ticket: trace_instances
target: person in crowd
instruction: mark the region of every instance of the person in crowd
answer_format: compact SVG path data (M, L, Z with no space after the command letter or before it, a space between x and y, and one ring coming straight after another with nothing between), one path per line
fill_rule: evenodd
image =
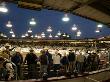
M0 57L0 81L5 80L6 75L6 71L3 65L4 61L5 61L3 57L1 55Z
M9 59L9 53L7 53L4 49L0 54L0 56L4 58Z
M47 74L48 63L49 61L48 62L48 57L45 52L45 50L41 50L41 56L39 57L41 65L40 69L41 68L40 72L41 70L41 76L42 78L44 74Z
M73 72L75 67L76 57L75 53L71 50L68 51L70 51L68 56L69 64L69 71L72 72Z
M14 75L15 71L14 73L15 69L14 71L15 64L8 59L4 58L4 61L3 66L6 70L7 72L5 78L6 82L7 81L13 80L15 76Z
M94 56L93 57L92 53L87 53L89 54L87 58L87 62L86 60L87 64L87 71L92 71L93 69L91 68L93 68Z
M60 53L59 54L57 49L56 51L52 58L53 58L53 62L54 70L56 72L58 72L56 71L60 69L60 62L61 58Z
M69 71L68 68L69 61L66 53L64 53L64 55L61 59L61 63L64 69L64 71L65 73Z
M10 49L10 45L7 43L6 42L4 53L8 55L9 57L6 59L11 59L10 51L11 51L16 47L14 47Z
M36 70L38 58L36 55L35 53L34 55L34 50L32 49L31 48L30 53L27 54L25 58L24 63L27 62L28 68L28 78L31 79L36 79Z
M81 73L82 75L83 71L83 67L85 59L85 56L81 54L83 53L79 53L76 57L77 65L77 69L78 73Z
M23 63L23 59L22 55L18 52L16 52L11 58L11 60L17 67L18 79L19 79L23 78L21 76L21 64Z
M93 70L97 70L99 66L100 59L99 58L99 54L98 56L95 52L94 54L93 52L94 58L93 66L94 66Z
M50 53L49 52L47 48L45 51L45 55L47 55L48 59L48 72L49 72L52 66L53 62L52 58L52 54Z

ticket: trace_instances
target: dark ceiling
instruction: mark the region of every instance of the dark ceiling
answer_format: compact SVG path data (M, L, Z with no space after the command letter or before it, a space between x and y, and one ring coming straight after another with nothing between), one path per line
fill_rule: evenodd
M71 13L85 18L90 19L94 21L100 22L109 26L110 26L110 0L0 0L1 1L12 2L16 4L18 4L19 7L30 9L36 10L47 9L51 10L55 10L63 12Z

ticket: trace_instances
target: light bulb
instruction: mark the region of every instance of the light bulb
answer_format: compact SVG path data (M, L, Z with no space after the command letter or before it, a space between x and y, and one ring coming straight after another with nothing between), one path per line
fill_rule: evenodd
M62 19L62 21L67 22L70 20L70 19L66 13Z

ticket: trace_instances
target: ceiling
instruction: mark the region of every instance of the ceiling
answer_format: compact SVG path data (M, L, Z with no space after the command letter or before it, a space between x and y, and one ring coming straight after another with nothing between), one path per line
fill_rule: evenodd
M28 9L39 10L44 9L55 10L67 13L71 13L85 18L88 19L98 22L100 22L109 26L110 26L110 0L3 0L1 1L12 2L18 5L18 7L26 8Z

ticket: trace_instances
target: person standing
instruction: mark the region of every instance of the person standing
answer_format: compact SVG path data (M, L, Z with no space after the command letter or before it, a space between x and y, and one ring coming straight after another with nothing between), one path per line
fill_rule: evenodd
M68 58L65 52L64 55L61 59L61 62L63 66L65 74L66 73L68 72L68 65L69 63Z
M75 67L76 57L75 53L71 50L68 51L70 51L68 56L69 64L69 71L72 72L73 72Z
M24 63L27 62L28 68L28 78L31 79L36 79L36 69L38 57L34 54L34 49L33 51L31 48L30 53L27 54L25 58Z
M41 69L40 68L41 73L41 77L43 77L44 74L47 74L48 63L49 61L48 62L48 57L45 52L45 50L41 50L41 56L39 57L41 65L40 67Z
M22 55L18 52L17 52L11 57L11 61L17 66L17 69L18 79L21 79L21 64L23 63L23 59Z
M77 65L77 69L78 73L83 73L83 67L85 59L85 56L80 53L76 56Z
M58 69L59 71L60 67L60 63L61 57L59 53L57 52L59 51L56 51L52 58L53 58L53 62L54 70L56 73Z

